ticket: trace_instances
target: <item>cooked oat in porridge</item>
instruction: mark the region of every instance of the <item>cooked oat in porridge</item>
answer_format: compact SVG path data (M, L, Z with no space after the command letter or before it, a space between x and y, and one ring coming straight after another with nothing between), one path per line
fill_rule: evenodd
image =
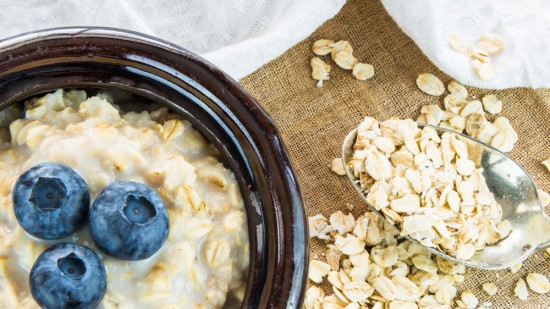
M29 274L36 260L48 247L58 242L80 243L94 250L103 260L107 276L107 290L99 308L221 308L229 298L238 301L244 296L249 250L246 215L238 184L233 173L216 159L217 150L188 122L180 119L165 108L149 111L123 113L107 93L87 98L86 92L77 90L59 91L26 102L25 118L13 121L1 134L3 148L0 152L0 308L37 308L29 289ZM114 258L100 251L91 239L87 224L73 234L60 240L51 241L41 240L27 234L17 222L12 203L12 191L15 183L22 173L42 162L56 162L70 167L86 181L92 201L107 186L118 181L131 181L144 184L155 189L165 203L170 223L170 230L166 242L152 257L138 261L128 261Z

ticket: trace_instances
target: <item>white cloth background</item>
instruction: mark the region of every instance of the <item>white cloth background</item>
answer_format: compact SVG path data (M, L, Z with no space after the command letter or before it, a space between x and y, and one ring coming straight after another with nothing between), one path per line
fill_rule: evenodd
M344 0L85 0L0 0L0 38L38 29L63 26L109 26L134 30L163 38L200 54L237 79L245 76L279 55L310 34L325 21L333 17L344 4ZM439 68L462 83L478 87L499 89L513 87L550 87L550 0L413 0L382 0L385 7L398 24ZM456 34L467 43L472 43L482 35L489 32L497 33L505 40L506 46L502 52L492 58L496 68L496 75L493 80L483 81L477 76L470 63L470 58L455 51L450 47L448 37L450 33Z
M162 38L198 53L221 68L234 78L238 79L252 72L279 55L309 35L324 22L334 16L344 4L346 0L157 0L0 0L0 39L26 32L46 28L65 26L107 26L133 30Z
M485 88L499 89L524 86L537 88L550 86L550 1L546 0L436 0L382 0L386 9L406 34L410 36L435 65L448 74L464 84ZM496 73L495 78L489 81L484 81L479 78L470 64L470 58L453 50L449 44L449 34L454 33L466 43L473 43L482 35L491 32L501 36L505 42L504 50L492 57Z

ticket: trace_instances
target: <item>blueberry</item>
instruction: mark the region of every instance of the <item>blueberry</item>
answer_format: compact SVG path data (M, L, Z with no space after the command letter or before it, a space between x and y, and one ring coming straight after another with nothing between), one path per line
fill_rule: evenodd
M161 198L155 190L141 183L126 181L112 183L103 190L94 201L90 211L90 229L92 238L99 249L114 257L125 260L141 260L150 257L162 247L169 233L169 219L165 205Z
M107 283L105 267L97 254L89 248L77 244L59 243L44 251L35 262L31 270L29 279L31 292L34 299L42 308L94 308L99 305L105 293Z
M90 202L90 197L86 182L72 169L64 165L53 162L45 162L37 165L24 172L15 183L13 190L13 205L16 218L23 229L30 234L41 239L59 239L74 233L84 222L88 213Z

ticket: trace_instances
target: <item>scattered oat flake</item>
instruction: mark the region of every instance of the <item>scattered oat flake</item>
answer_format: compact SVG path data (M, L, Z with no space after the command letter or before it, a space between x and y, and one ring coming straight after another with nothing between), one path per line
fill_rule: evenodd
M467 89L461 84L455 81L451 81L448 85L448 87L447 87L450 93L453 94L457 95L462 99L466 99L468 95Z
M347 41L341 40L331 44L331 46L333 49L333 51L346 51L350 53L353 53L353 49L351 44Z
M482 286L483 289L488 295L493 296L497 293L498 289L498 288L495 283L489 282L488 283L484 283Z
M460 94L456 93L452 93L444 97L444 104L445 110L446 110L455 114L459 114L462 108L468 103Z
M487 95L482 98L483 108L484 106L485 111L492 115L494 115L499 114L502 110L502 103L500 100L499 101L495 95L489 94L491 95Z
M549 172L550 170L550 158L547 159L541 162L547 169Z
M351 52L344 50L335 50L331 52L331 55L333 60L337 65L343 69L348 70L352 70L353 68L358 62L357 58L355 58Z
M311 67L312 71L311 75L313 79L318 81L317 86L322 88L323 84L323 80L324 81L329 79L330 65L327 64L317 57L313 57L310 62Z
M339 210L330 215L330 216L329 220L333 229L337 231L340 234L345 234L353 231L355 224L355 219L352 214L345 215L342 211Z
M346 174L345 169L343 162L341 158L336 158L331 161L330 167L333 172L341 176Z
M329 275L328 274L331 269L330 265L324 262L315 259L310 261L309 266L308 276L310 280L316 283L321 283L324 276Z
M480 305L484 308L490 308L492 305L492 303L490 302L485 302Z
M457 35L453 34L450 34L449 37L449 41L452 48L456 51L463 53L465 52L466 46L460 39Z
M331 53L334 48L335 47L331 45L335 42L332 40L320 39L313 43L312 47L312 51L317 55L323 56L328 54Z
M539 273L529 273L526 277L525 281L526 280L528 285L531 290L537 293L542 294L548 293L550 290L550 283L547 277Z
M476 59L475 59L471 61L472 67L475 69L479 69L483 64L480 60Z
M490 63L489 53L486 51L480 48L472 46L468 46L470 47L466 50L468 54L472 59L480 61L482 63Z
M494 78L495 77L495 73L494 66L490 63L482 63L477 69L477 73L480 78L484 80L490 80Z
M445 88L441 80L434 75L429 73L425 73L419 75L416 81L418 88L425 93L431 95L435 96L439 96L443 94L445 90Z
M459 115L462 117L467 117L471 114L476 113L481 114L483 113L483 109L482 102L478 100L475 100L468 102L461 110Z
M421 113L425 118L425 123L435 126L439 125L439 124L442 120L444 114L440 107L437 105L430 104L432 105L426 105L421 108Z
M310 309L319 308L321 302L325 295L322 289L319 288L315 286L312 286L307 289L304 299L304 304L303 304L305 309Z
M374 68L372 65L364 63L358 63L356 64L355 64L352 70L352 74L355 78L359 80L364 80L362 81L372 78L374 75Z
M461 293L461 299L464 305L466 305L466 307L464 308L471 309L475 309L477 306L479 301L478 300L476 296L469 290L466 290Z
M525 281L522 279L520 279L516 284L516 286L514 290L515 295L521 300L527 300L527 299L529 295Z
M499 35L492 33L488 33L482 36L481 36L477 43L478 46L484 50L491 54L495 54L499 52L503 49L505 45L503 40Z
M520 262L515 264L510 267L510 271L513 273L515 273L520 270L522 266L522 262Z

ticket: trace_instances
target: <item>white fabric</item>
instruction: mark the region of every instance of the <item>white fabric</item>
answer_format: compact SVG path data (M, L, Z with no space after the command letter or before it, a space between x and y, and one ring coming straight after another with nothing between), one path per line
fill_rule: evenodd
M460 82L468 85L486 88L499 89L524 86L537 88L550 86L550 1L546 0L425 0L382 0L386 9L406 34L410 36L431 61L442 70ZM489 81L484 81L479 78L470 64L470 58L453 50L449 44L449 34L454 33L466 43L472 44L482 35L491 32L499 35L505 40L505 47L502 52L492 57L496 72L495 78Z
M0 0L0 39L26 32L46 28L65 26L106 26L128 29L156 36L167 40L198 53L224 70L235 79L243 77L279 55L309 35L325 21L334 16L344 4L346 0L168 0Z

